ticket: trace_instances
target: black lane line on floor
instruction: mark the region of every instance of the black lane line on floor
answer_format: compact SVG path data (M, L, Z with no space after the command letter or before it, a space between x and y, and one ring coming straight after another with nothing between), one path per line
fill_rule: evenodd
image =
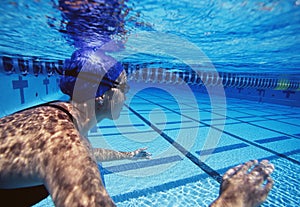
M268 152L272 153L277 156L288 160L295 164L300 165L300 163L299 161L289 157L284 154L277 152L261 145L250 141L248 140L233 134L224 130L221 130L218 128L195 119L186 115L184 115L174 110L170 109L166 107L151 101L143 98L141 96L137 96L140 98L146 101L156 105L162 108L172 111L172 112L189 119L202 124L208 127L210 127L214 129L230 136L237 139L256 147L264 150ZM247 123L249 122L245 122L238 120L239 121L243 123ZM294 136L291 137L298 139L300 139ZM230 117L229 118L236 120L234 118ZM267 129L272 131L271 129L265 128ZM286 135L285 133L280 133L282 134ZM291 136L288 133L287 136ZM220 114L214 113L218 115ZM258 126L256 127L261 127L259 126ZM279 133L281 132L277 132Z
M296 139L300 139L299 137L289 134L279 131L265 127L255 124L251 122L247 122L235 117L225 116L228 118L238 121L242 123L244 123L257 127L264 129L281 134L286 136L290 136ZM244 112L238 111L240 110L231 109L229 110L235 111L239 113L247 114L248 115L254 117L263 118L267 120L265 121L275 121L279 122L293 126L299 127L299 125L295 125L287 122L281 121L277 119L267 118L267 116L261 115L255 115ZM186 106L191 107L195 109L195 107L188 104L185 104ZM211 114L211 111L206 109L202 109L202 111L210 112ZM223 115L216 112L213 113L216 115ZM165 97L164 99L166 99ZM169 100L168 98L167 100Z
M232 111L238 112L239 113L243 113L253 117L263 118L267 120L264 121L275 121L286 124L293 126L299 127L300 125L290 123L280 120L279 120L275 118L268 118L268 116L273 116L271 115L254 115L246 112L242 112L238 110L234 109L229 109ZM240 117L234 119L239 120ZM262 128L264 128L258 125L256 125ZM277 116L281 116L283 115L279 115ZM290 116L289 119L291 119ZM283 133L282 131L281 133Z
M131 163L121 164L112 166L104 167L103 168L103 174L105 175L109 174L122 172L139 169L166 164L174 162L180 161L183 159L178 155L173 156L160 158L152 159L145 161L139 161Z
M149 121L146 119L133 109L127 105L125 104L126 107L134 114L138 117L145 123L149 126L167 141L174 147L179 151L186 157L190 160L200 168L206 173L219 183L221 183L222 179L222 177L218 172L214 170L203 162L202 162L195 156L178 143L162 131L159 129Z
M300 139L300 137L289 134L272 129L248 122L244 121L239 118L227 116L226 117L239 122L244 123L257 127L264 129L281 134L283 135L292 137L296 139ZM244 112L242 112L238 110L230 109L230 110L245 114L251 115L253 117L263 118L267 120L280 122L293 126L299 127L299 125L294 125L287 122L284 122L276 119L266 118L266 116L261 115L259 116L251 114ZM211 113L211 110L207 109L203 109L201 110L207 112ZM183 104L189 107L191 107L195 109L195 107L188 104ZM216 112L213 113L217 115L223 115ZM166 98L163 98L163 99L172 101L171 100ZM153 96L157 96L152 94L151 94ZM173 109L168 109L170 110L172 110ZM163 97L159 97L161 98ZM145 98L144 100L146 100ZM169 108L165 108L167 109Z
M181 179L160 184L160 185L151 186L143 189L136 189L136 190L125 193L112 196L112 199L116 202L122 202L127 201L131 199L149 195L149 191L152 194L159 192L166 191L178 187L186 185L186 184L195 183L204 179L206 175L204 174L199 174L201 175L197 175ZM270 156L261 158L261 160L265 160L263 159L270 160L277 159L277 155L272 155ZM218 171L223 172L225 173L227 170L232 168L236 166L237 165L231 165L233 166L228 166L225 168L218 169ZM300 150L297 150L289 152L289 154L296 154L300 153Z
M244 124L248 124L253 126L267 130L277 133L287 136L290 136L291 137L299 140L300 138L291 134L286 133L265 127L255 124L251 122L244 121L240 119L228 116L225 116L233 120L238 121ZM268 119L264 121L275 121L272 119L264 118L266 119ZM216 115L222 115L216 112L213 113ZM290 124L289 125L293 126L294 125ZM253 117L257 117L259 116L255 116ZM284 124L288 124L289 123L286 123Z
M225 116L228 118L237 121L241 123L247 124L260 128L270 131L287 136L291 137L292 138L299 139L300 141L300 137L290 134L279 131L266 127L256 124L252 123L255 122L270 121L274 121L283 123L289 125L299 127L299 125L288 123L289 122L280 121L277 119L266 118L268 117L266 116L259 116L250 114L236 110L231 110L233 111L237 111L235 112L247 114L253 116L251 117L262 118L266 120L261 120L255 121L257 120L247 122L247 121L242 120L242 118L249 118L247 117L237 117ZM207 112L212 113L211 110L205 109L200 109L203 111ZM221 115L221 116L223 115L216 112L213 113L216 115ZM189 107L194 107L187 104L184 105L187 105ZM196 109L195 106L194 109Z
M230 110L235 111L239 113L247 114L248 115L254 117L263 118L267 120L280 122L286 124L293 126L299 127L299 125L293 124L276 119L268 118L266 117L272 115L259 115L261 116L251 114L244 112L242 112L238 110L230 108ZM227 116L227 118L231 118L231 119L252 125L256 127L261 127L259 128L265 129L278 133L288 136L292 136L293 138L300 139L300 138L286 133L274 130L269 128L254 124L250 122L248 122L238 119L240 118L233 117L235 118ZM208 109L205 109L205 108L201 110L207 112L211 113L212 112ZM195 107L188 104L183 104L187 106L195 109ZM166 98L160 97L158 98L161 98L169 101L173 101L171 100ZM157 97L159 96L151 94L151 96L155 96ZM219 115L221 115L217 113L215 113L213 114ZM246 109L249 107L245 107ZM241 108L240 106L239 108Z

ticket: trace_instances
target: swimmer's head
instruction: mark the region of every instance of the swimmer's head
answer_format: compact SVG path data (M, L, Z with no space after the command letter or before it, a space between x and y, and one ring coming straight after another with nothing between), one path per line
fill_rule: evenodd
M112 88L116 88L120 86L125 80L117 80L123 70L122 64L118 62L112 57L107 55L101 50L95 51L92 49L83 49L73 52L71 59L67 59L64 64L64 69L60 81L60 87L62 92L70 96L73 101L79 102L83 102L90 99L94 98L101 97L104 93Z
M74 52L71 58L66 60L60 81L60 87L62 92L70 96L72 101L79 103L83 103L92 99L96 100L96 109L101 108L106 111L110 111L110 115L112 119L118 118L119 114L118 113L125 100L125 94L128 90L126 74L121 63L117 62L113 57L106 55L102 50L95 51L92 49L82 49Z

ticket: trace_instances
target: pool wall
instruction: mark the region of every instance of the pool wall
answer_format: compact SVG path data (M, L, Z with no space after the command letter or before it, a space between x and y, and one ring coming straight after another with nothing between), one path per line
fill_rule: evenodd
M55 100L62 97L63 95L60 91L58 84L59 80L57 76L53 76L48 70L48 73L46 69L47 64L44 62L29 60L25 59L25 64L23 59L17 59L2 57L0 60L0 79L1 85L0 108L0 117L4 116L31 106ZM58 67L58 63L56 66Z
M275 75L261 74L253 74L229 73L223 72L217 73L210 71L199 71L196 73L190 70L189 72L177 70L170 68L158 68L160 67L151 68L152 63L146 64L132 64L124 62L124 67L128 75L130 80L152 83L180 84L187 83L196 91L206 93L208 87L223 86L227 97L239 98L253 101L261 103L265 102L291 106L296 107L300 106L300 80L290 80L287 78L280 78L280 74ZM63 96L59 88L59 77L56 70L60 70L63 64L62 60L53 61L47 60L41 60L31 57L14 57L2 56L0 59L0 70L1 74L0 78L2 86L2 94L0 100L0 116L6 115L33 105L59 99Z

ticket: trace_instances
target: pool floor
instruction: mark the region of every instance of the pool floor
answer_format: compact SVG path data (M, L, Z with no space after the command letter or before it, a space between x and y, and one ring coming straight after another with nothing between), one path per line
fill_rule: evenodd
M193 97L188 95L190 90L183 88L178 89L175 85L158 85L154 86L132 83L131 90L127 97L126 105L117 121L105 120L90 132L89 139L94 147L100 147L123 151L132 151L138 148L147 147L152 156L151 160L128 160L99 163L105 185L109 193L118 206L207 206L218 196L220 178L227 169L252 159L268 159L274 164L276 169L272 176L276 183L267 200L262 206L297 206L300 199L300 183L299 179L300 167L300 112L299 108L228 98L226 104L215 104L212 111L211 97L206 94L200 93L194 90ZM35 206L54 206L49 197Z

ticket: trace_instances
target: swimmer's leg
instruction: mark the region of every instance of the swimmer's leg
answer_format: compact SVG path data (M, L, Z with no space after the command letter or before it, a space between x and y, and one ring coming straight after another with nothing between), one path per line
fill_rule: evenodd
M261 161L259 164L257 160L253 160L255 161L250 161L242 165L237 166L229 170L224 174L222 183L220 187L220 194L217 200L211 204L211 207L228 206L236 207L240 206L247 207L253 207L258 206L265 201L269 192L273 186L273 181L270 175L274 170L274 166L266 160Z
M146 153L147 148L141 148L131 152L122 152L106 149L98 148L94 148L93 151L97 161L100 162L111 161L115 160L130 159L149 159L151 158L151 154L147 152Z
M47 190L44 186L45 185L41 185L39 186L29 187L25 188L11 189L0 189L0 199L1 203L5 204L9 204L10 206L19 207L28 207L33 205L41 201L46 198L49 194Z

